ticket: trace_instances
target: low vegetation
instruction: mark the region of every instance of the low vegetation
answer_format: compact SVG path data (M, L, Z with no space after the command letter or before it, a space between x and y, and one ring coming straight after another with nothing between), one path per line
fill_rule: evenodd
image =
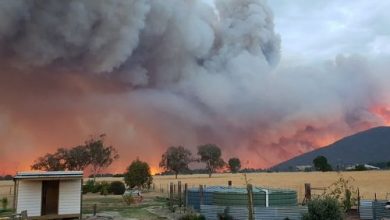
M329 196L325 196L323 197L319 197L315 198L308 203L308 213L303 216L303 220L343 220L344 218L344 213L338 200Z
M141 161L138 159L131 163L124 175L124 180L126 184L129 188L135 188L133 187L142 188L147 188L149 189L152 183L153 179L148 163Z

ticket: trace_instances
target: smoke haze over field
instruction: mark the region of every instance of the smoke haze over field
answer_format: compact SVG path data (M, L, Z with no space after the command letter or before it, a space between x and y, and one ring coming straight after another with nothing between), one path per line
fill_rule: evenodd
M343 136L375 126L390 125L390 79L388 57L375 58L363 55L337 55L334 59L311 65L295 65L293 61L279 63L281 58L281 37L274 30L273 13L264 0L217 0L214 7L199 0L133 0L37 1L2 0L0 7L0 173L28 169L35 157L62 147L68 147L80 144L92 134L107 133L107 142L118 149L121 159L110 169L120 173L130 161L138 157L156 166L164 150L171 145L185 145L194 151L198 144L215 143L222 147L225 157L238 156L252 167L268 167L296 155L325 145Z

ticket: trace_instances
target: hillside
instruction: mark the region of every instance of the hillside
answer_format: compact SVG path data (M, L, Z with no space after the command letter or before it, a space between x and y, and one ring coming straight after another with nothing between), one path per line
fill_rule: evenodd
M294 167L298 165L311 165L314 158L320 155L327 157L330 164L334 167L338 165L342 166L360 163L366 163L390 161L390 127L377 127L346 137L330 145L298 156L273 167L272 170L288 170L290 167Z

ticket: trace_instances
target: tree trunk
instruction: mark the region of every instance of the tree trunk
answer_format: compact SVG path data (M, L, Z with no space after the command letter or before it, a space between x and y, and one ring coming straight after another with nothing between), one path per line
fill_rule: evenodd
M212 171L210 169L209 173L209 177L210 179L212 175Z
M178 173L179 172L175 172L175 179L177 179Z

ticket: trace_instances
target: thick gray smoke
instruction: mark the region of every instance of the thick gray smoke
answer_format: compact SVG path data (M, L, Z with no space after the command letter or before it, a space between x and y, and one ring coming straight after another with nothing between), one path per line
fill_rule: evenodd
M388 114L389 99L385 84L389 78L383 68L362 57L337 57L335 61L316 67L277 67L280 57L280 37L274 32L273 15L264 0L217 0L214 8L198 0L66 0L41 1L37 0L1 0L0 5L0 75L1 85L0 121L4 122L0 130L0 135L9 137L2 144L3 155L11 155L10 148L16 146L28 152L46 152L48 147L56 148L55 144L75 144L92 132L106 132L123 155L123 163L138 156L156 161L166 146L183 144L190 147L209 142L217 143L225 149L226 156L238 155L250 161L253 166L268 166L302 152L318 147L344 135L369 127L386 124L383 114ZM25 141L13 142L11 137L21 137Z

